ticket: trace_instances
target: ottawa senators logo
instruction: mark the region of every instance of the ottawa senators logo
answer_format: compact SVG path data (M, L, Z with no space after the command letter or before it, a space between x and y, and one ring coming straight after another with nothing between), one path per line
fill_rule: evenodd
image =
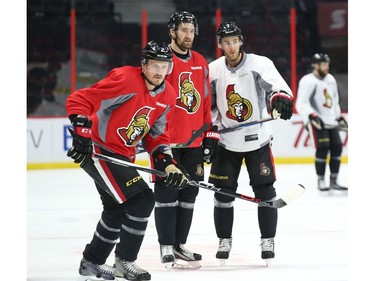
M226 116L231 119L236 120L239 122L241 122L245 121L249 119L253 112L253 109L251 104L249 100L242 98L239 94L234 91L234 84L232 84L227 86L226 93L228 109L227 113L226 111Z
M176 106L185 110L189 113L195 113L198 109L200 105L200 96L196 89L195 90L194 84L191 80L190 78L191 72L184 72L180 74L179 81L179 98L177 98L176 102Z
M117 132L124 142L125 146L135 146L144 136L148 132L150 128L148 124L149 115L153 108L147 107L143 107L134 114L133 119L127 128L122 127L117 129Z
M260 166L260 175L264 176L268 176L270 173L270 168L268 167L263 163L261 163Z
M324 107L331 108L332 106L332 98L330 94L327 89L324 89L324 94L323 92L325 99L325 103L323 105Z
M204 169L201 164L198 164L196 168L197 168L195 174L198 176L203 176L204 174Z

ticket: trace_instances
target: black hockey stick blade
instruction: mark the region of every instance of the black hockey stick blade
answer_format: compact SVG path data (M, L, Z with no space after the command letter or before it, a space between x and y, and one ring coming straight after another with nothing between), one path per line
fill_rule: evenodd
M250 122L241 124L237 126L225 128L218 130L218 133L224 133L233 131L241 128L255 125L264 123L270 121L278 119L276 117L276 119L272 117L269 117L255 121Z
M187 142L180 144L176 144L171 147L175 148L183 148L187 147L192 143L193 143L195 139L196 139L209 128L210 124L208 123L204 123L198 130L194 131L193 132L191 137Z
M303 185L299 184L295 186L284 196L276 200L268 201L263 201L259 199L242 194L236 193L231 193L223 189L206 183L193 181L189 181L188 184L209 190L225 195L232 197L237 198L258 204L259 206L277 208L281 208L289 204L300 196L301 196L305 189Z

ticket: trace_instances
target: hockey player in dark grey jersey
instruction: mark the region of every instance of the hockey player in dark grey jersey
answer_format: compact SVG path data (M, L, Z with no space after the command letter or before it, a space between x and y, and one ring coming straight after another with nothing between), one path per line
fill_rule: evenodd
M337 190L346 191L347 187L342 186L337 183L338 175L341 161L342 147L342 142L339 134L339 130L348 130L347 122L341 114L337 84L335 78L329 72L330 59L328 55L323 53L318 53L313 56L312 63L313 68L312 72L303 76L299 82L296 104L296 109L302 116L312 138L314 146L316 150L315 157L315 166L318 182L318 189L321 191ZM330 152L329 168L330 166L330 185L327 186L325 180L325 174L327 158Z
M217 33L218 44L225 55L209 64L212 101L212 112L213 124L218 126L219 130L236 126L269 117L271 112L273 118L290 119L293 111L293 95L291 90L276 68L271 60L266 57L253 54L248 54L242 51L243 37L240 29L235 22L225 22L219 26ZM277 196L273 185L276 179L274 163L271 147L272 133L270 122L241 128L233 131L222 133L216 157L213 161L209 178L209 182L229 192L236 192L238 185L238 179L243 161L245 161L252 188L256 197L264 201L270 200ZM219 245L216 257L221 260L222 264L228 259L232 244L232 231L234 215L234 198L215 192L214 199L214 219L216 232L219 239ZM265 207L258 207L258 219L261 237L261 258L266 259L274 258L274 240L277 224L277 209Z

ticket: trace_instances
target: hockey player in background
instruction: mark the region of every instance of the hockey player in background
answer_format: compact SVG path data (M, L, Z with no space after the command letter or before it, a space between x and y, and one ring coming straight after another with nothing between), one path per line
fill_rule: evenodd
M303 76L299 82L296 103L296 109L301 115L313 141L314 146L316 150L315 157L315 168L317 176L317 183L319 191L340 190L345 192L348 188L338 184L337 180L341 163L341 157L343 145L339 134L339 130L348 131L348 125L345 119L341 114L341 109L339 103L339 96L337 84L335 78L329 72L330 59L328 55L323 53L316 53L312 59L312 72ZM325 181L326 164L329 153L330 155L329 165L330 171L330 183L328 187Z
M243 36L240 29L235 22L224 22L219 27L216 33L219 47L224 55L209 64L212 101L212 113L213 123L220 129L228 128L269 117L271 111L272 118L290 119L292 115L294 98L290 88L279 73L271 60L266 57L250 53L246 53L242 50ZM272 130L270 123L263 123L258 125L243 127L233 131L221 133L217 154L212 163L209 178L209 182L220 188L229 192L235 193L238 186L238 178L244 160L249 175L250 185L256 197L263 201L269 201L276 197L276 192L274 185L276 178L274 161L271 148ZM219 242L216 258L221 260L222 265L228 259L232 245L232 231L234 216L234 198L215 192L214 199L214 220L216 232ZM258 219L261 242L261 257L268 260L274 258L274 239L276 232L278 216L277 209L266 207L258 207Z
M186 148L172 148L173 156L181 165L185 167L192 180L199 181L204 180L204 161L209 162L213 159L219 136L211 126L212 121L210 112L211 100L209 85L208 63L202 55L192 50L194 39L198 32L198 22L194 15L186 11L177 11L171 15L167 26L171 41L170 46L172 50L174 66L172 73L167 76L166 80L172 84L176 91L176 107L168 122L170 135L172 144L184 143L191 137L193 132L199 129L206 123L209 128L191 144ZM168 268L173 265L184 265L199 267L199 261L203 258L200 254L192 252L185 247L192 221L195 201L198 194L199 188L193 185L180 190L168 188L163 181L159 180L155 184L155 222L160 246L161 262ZM189 262L176 263L177 259Z
M149 217L154 207L154 196L152 191L136 170L92 158L92 151L130 162L135 162L135 147L144 137L147 151L153 158L159 169L168 173L165 184L171 189L182 187L188 181L187 176L170 154L170 141L166 121L175 106L175 92L172 86L163 80L173 67L172 54L168 46L151 41L143 48L141 68L126 66L114 69L102 80L90 87L75 91L68 98L66 104L67 112L74 130L70 130L73 138L73 144L67 155L72 158L93 178L103 206L102 214L90 243L85 247L79 269L82 280L98 277L103 280L151 280L151 275L135 263L144 237ZM115 246L115 268L105 264L107 259Z

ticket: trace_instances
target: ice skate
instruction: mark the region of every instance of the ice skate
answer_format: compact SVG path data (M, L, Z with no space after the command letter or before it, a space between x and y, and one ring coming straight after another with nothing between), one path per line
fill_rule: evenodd
M174 250L175 262L172 267L172 268L179 269L197 269L201 267L201 265L199 261L202 260L202 256L200 254L194 253L189 250L185 248L183 244L179 244L174 247Z
M105 264L101 265L90 262L82 258L81 263L80 261L79 273L81 276L76 280L79 281L86 281L105 280L114 280L114 278L113 271L114 271L113 267Z
M325 179L318 179L318 190L324 192L326 192L330 190L330 189L326 184L324 180Z
M275 256L274 249L274 238L263 238L262 237L260 247L261 245L261 258L265 260L266 260L267 265L268 267L271 263L271 258L272 260Z
M345 187L338 184L336 179L330 179L330 184L329 188L333 190L343 191L346 192L348 191L348 187Z
M221 266L225 266L226 262L226 261L229 257L229 254L232 247L232 238L219 238L219 244L218 249L216 254L216 258L220 260Z
M133 261L125 261L119 258L120 257L115 257L115 262L114 275L117 281L134 280L134 281L151 280L151 275L145 270L141 268Z
M160 251L161 259L161 263L164 264L167 269L170 270L175 261L175 258L173 249L173 245L160 245Z

